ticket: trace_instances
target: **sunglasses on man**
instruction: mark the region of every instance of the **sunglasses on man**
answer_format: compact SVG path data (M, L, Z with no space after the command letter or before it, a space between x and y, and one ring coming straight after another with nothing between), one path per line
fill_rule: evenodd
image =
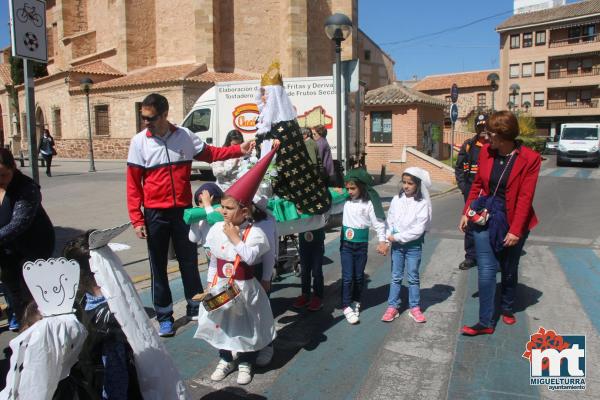
M149 122L153 122L159 119L161 115L157 114L153 116L147 116L141 115L140 119L141 118L144 121Z

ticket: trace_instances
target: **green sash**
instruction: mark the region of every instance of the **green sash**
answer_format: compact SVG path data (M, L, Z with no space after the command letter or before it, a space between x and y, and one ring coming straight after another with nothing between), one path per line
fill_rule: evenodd
M365 243L369 241L369 228L350 228L342 225L342 240L355 243Z

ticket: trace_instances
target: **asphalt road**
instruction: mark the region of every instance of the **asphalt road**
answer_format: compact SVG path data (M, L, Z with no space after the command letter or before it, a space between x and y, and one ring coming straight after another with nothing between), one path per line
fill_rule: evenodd
M208 378L217 361L215 350L193 338L194 326L178 319L178 335L164 342L190 387L194 399L268 398L273 399L361 399L564 398L565 393L529 386L528 363L521 358L526 341L541 326L562 332L587 334L588 344L588 389L567 398L597 398L600 388L600 373L590 367L600 362L600 316L597 311L600 306L600 234L597 207L600 202L600 169L580 167L556 167L552 156L543 165L534 205L541 222L531 235L521 262L519 295L516 313L519 322L514 327L498 326L497 334L487 337L466 339L457 334L461 324L472 324L477 314L476 271L460 272L457 267L463 255L461 235L456 230L463 197L456 191L433 200L433 226L425 245L421 271L421 298L428 323L418 326L404 313L390 325L378 321L385 308L389 279L389 260L370 252L368 268L369 286L359 326L348 326L339 309L339 232L333 231L327 234L325 273L325 308L317 313L291 311L290 304L299 293L299 279L289 272L273 285L272 306L277 323L276 355L270 367L256 371L252 384L242 388L235 384L235 374L221 383L214 384ZM58 160L53 178L42 177L44 204L57 228L59 242L92 227L109 227L127 221L125 203L124 162L99 162L95 174L87 173L87 163ZM118 238L119 242L131 245L133 249L119 254L131 276L139 276L148 273L145 244L137 239L130 230ZM176 317L184 314L181 280L173 279L172 284ZM4 331L0 336L0 346L5 347L14 334ZM140 289L140 295L145 305L151 306L149 289ZM7 367L7 360L0 360L0 366Z

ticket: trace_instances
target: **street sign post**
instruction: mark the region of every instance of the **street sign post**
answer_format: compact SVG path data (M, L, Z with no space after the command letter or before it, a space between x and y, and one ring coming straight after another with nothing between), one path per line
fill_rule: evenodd
M453 165L454 141L455 133L455 124L458 118L458 107L456 103L458 99L458 86L454 83L451 88L451 95L450 93L452 103L450 107L450 116L452 124L451 141L451 152L450 163L452 167Z
M23 59L25 96L27 119L27 127L29 142L29 157L32 177L36 183L39 182L37 142L35 127L35 102L32 61L47 63L46 10L46 2L41 0L9 0L10 15L12 55Z

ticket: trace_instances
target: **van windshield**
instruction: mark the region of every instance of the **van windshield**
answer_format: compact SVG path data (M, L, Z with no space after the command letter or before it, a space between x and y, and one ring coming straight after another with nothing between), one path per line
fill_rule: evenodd
M193 112L182 124L182 126L189 129L194 133L208 131L210 127L210 123L211 109L198 109Z
M561 135L561 139L566 140L598 140L598 128L594 127L587 128L583 127L574 127L570 128L564 128Z

